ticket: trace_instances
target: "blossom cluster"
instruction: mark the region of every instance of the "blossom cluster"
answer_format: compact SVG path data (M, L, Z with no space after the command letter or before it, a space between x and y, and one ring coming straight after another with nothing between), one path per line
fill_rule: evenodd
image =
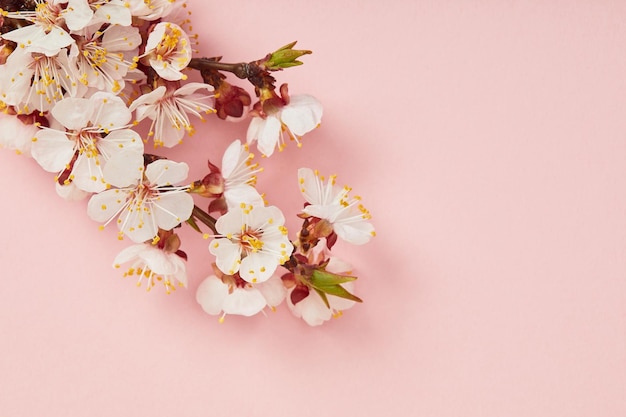
M300 168L293 180L306 203L298 215L303 227L290 237L282 210L266 201L256 188L256 177L262 170L250 149L251 144L266 158L293 140L299 147L303 136L320 126L323 110L318 100L310 95L290 95L286 83L277 88L273 73L303 63L297 59L311 51L294 49L295 41L253 62L229 64L218 58L195 57L198 38L191 32L190 17L185 0L0 0L0 146L33 158L45 171L52 173L58 195L67 200L87 200L87 215L104 228L113 223L120 240L127 238L134 244L122 250L112 263L117 268L124 266L124 276L136 276L138 285L150 289L161 284L168 293L189 283L186 266L187 258L177 229L188 225L207 240L207 250L215 259L206 265L210 273L199 285L195 297L206 314L217 315L222 322L227 314L251 316L285 302L293 314L312 326L320 324L362 300L353 294L355 277L349 264L330 253L338 239L357 245L367 243L375 234L370 215L358 196L351 196L351 188L337 185L335 175L326 178L310 168ZM245 143L235 139L225 151L219 167L210 161L204 178L188 180L189 165L154 154L162 147L176 147L197 131L195 123L209 117L249 122ZM246 90L227 81L227 71L254 86L256 104ZM187 81L193 71L199 72L202 82Z

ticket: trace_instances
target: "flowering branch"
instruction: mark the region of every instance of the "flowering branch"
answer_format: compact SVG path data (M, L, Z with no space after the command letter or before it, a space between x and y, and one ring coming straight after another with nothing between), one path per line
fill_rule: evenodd
M232 73L241 79L248 79L251 83L257 87L263 87L258 83L268 71L277 71L294 66L302 65L303 63L297 59L304 55L313 53L308 50L293 50L297 40L280 48L274 52L268 54L262 59L250 62L230 63L225 63L221 62L222 57L204 58L192 58L187 67L207 73L218 71L224 71Z
M263 169L249 147L253 146L266 158L292 141L301 147L302 138L321 124L323 105L310 94L290 94L287 84L277 85L274 73L303 64L299 59L312 51L294 49L294 41L252 62L225 63L219 58L194 58L197 36L191 33L185 0L107 0L0 0L0 145L32 158L54 177L57 194L68 200L87 199L87 215L104 229L113 223L119 240L129 239L134 243L120 252L113 262L116 268L129 264L123 276L136 276L138 285L150 290L159 283L169 293L188 284L187 257L177 230L186 224L210 240L208 248L215 262L206 262L208 276L200 283L195 297L205 312L225 318L228 314L250 316L285 302L294 315L316 326L363 300L354 294L353 268L330 252L339 240L358 245L366 243L375 235L370 215L358 196L350 197L351 188L335 185L336 176L324 177L309 168L299 169L296 182L306 203L301 213L294 213L304 221L298 233L290 238L281 209L268 203L255 185ZM249 121L245 143L235 139L225 151L218 167L215 155L207 155L207 172L201 179L188 181L189 165L165 158L158 150L178 146L197 133L195 124L214 115L223 120ZM231 73L254 86L255 104L245 88L227 82L225 73ZM187 82L189 71L198 71L204 82ZM211 233L202 233L201 224L209 228ZM155 151L146 150L150 142Z

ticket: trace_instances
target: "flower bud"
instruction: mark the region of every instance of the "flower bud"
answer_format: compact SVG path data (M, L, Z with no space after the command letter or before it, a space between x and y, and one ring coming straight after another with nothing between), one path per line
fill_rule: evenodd
M222 81L216 91L215 106L217 116L224 121L229 117L238 119L245 115L245 111L251 103L250 95L242 88L232 85L225 81Z
M194 193L207 198L216 198L222 196L225 186L225 180L221 173L220 169L209 161L208 164L210 172L201 180L193 182L189 192Z

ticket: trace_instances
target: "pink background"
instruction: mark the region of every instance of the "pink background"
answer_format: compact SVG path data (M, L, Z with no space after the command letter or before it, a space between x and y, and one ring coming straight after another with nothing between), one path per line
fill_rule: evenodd
M608 416L626 416L626 162L626 3L619 1L300 1L226 2L191 0L204 56L223 55L226 61L252 60L294 39L314 52L303 66L278 75L294 93L313 93L326 105L322 127L304 139L304 148L291 147L267 161L260 185L271 203L282 206L293 229L298 223L293 214L302 204L294 179L297 166L308 166L339 175L339 182L351 185L372 213L379 236L363 248L339 244L336 251L356 266L358 293L367 301L320 328L310 328L282 306L277 313L250 319L228 316L222 326L195 303L195 289L210 269L206 243L187 231L182 247L190 254L191 288L167 296L159 289L147 294L110 267L116 253L131 242L118 242L113 228L102 232L86 216L86 202L66 203L55 195L52 178L32 161L4 149L0 154L2 200L0 252L0 416L22 416ZM170 157L192 162L194 176L201 176L208 156L218 162L228 142L245 135L245 124L224 124L213 118Z

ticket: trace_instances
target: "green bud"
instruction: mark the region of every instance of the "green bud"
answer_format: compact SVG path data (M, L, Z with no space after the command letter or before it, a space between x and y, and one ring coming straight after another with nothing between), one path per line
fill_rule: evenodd
M304 63L296 59L300 57L300 56L313 53L309 50L294 50L293 48L297 41L295 41L282 47L269 55L263 65L267 70L274 71L295 66L301 65Z

